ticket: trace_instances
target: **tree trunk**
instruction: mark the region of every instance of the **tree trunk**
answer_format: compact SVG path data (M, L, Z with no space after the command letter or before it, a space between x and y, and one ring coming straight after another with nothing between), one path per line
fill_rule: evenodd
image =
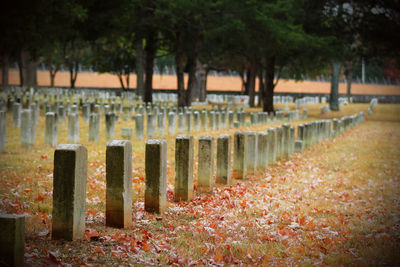
M121 87L124 91L125 89L125 87L123 79L122 74L118 73L117 76L120 82Z
M176 33L176 49L175 60L176 66L177 84L178 104L179 108L185 106L185 102L186 102L185 98L184 77L184 59L182 41L183 43L182 35L181 31L178 30Z
M50 87L54 87L55 81L55 77L57 72L59 71L60 65L59 63L56 63L56 66L54 66L53 61L54 55L54 51L51 49L49 56L49 67L50 83Z
M354 66L353 62L348 62L348 64L346 64L346 70L345 70L347 85L347 97L351 97L351 89L353 74Z
M205 102L207 97L207 79L209 71L209 68L204 68L204 65L203 68L204 72L202 71L199 78L200 82L199 84L200 88L199 93L199 101L201 102Z
M275 86L274 82L275 70L275 56L274 56L267 57L266 62L265 78L265 82L263 98L263 111L266 112L274 112L273 98L274 94L274 90Z
M144 56L145 58L143 47L143 41L140 37L140 39L136 41L135 45L136 53L136 72L137 78L136 91L136 95L141 97L143 100L144 96Z
M192 99L199 101L204 82L204 78L206 70L206 69L203 64L201 64L199 60L197 60L195 68L196 81L195 85L193 89L192 95Z
M69 68L70 74L70 84L71 88L75 88L75 84L76 82L79 69L79 63L75 62L77 63L74 63L70 64Z
M9 57L7 53L4 53L2 57L1 67L2 69L2 84L3 88L4 88L8 86L8 82L9 64Z
M263 106L263 101L264 87L263 70L261 66L260 64L258 73L259 83L259 89L258 100L259 98L258 105L256 106L261 107Z
M257 64L255 59L251 59L249 72L248 81L248 89L249 101L249 105L250 107L254 107L255 105L255 88L257 72Z
M18 62L17 62L18 64L20 80L20 86L22 87L24 84L24 64L22 59L22 55L20 54L18 57Z
M147 34L146 40L145 55L146 53L145 60L145 81L144 102L149 103L147 102L152 102L152 95L153 89L152 82L154 65L154 61L157 47L156 42L156 32L154 31L149 31Z
M330 103L330 109L336 111L340 110L339 109L339 100L338 102L339 94L339 77L342 65L340 61L334 61L332 64L331 84Z
M194 43L193 52L191 59L189 62L189 66L188 73L189 71L188 78L188 84L186 94L186 106L191 106L191 105L193 98L192 93L194 90L195 85L196 87L196 67L198 59L198 53L200 42L200 37L198 33L197 32L196 38Z
M24 86L36 86L37 84L37 62L32 59L30 53L25 51L24 50L21 54L22 65L23 75L23 79L21 83Z
M129 81L130 83L130 75L129 71L126 75L126 89L129 90L130 86Z

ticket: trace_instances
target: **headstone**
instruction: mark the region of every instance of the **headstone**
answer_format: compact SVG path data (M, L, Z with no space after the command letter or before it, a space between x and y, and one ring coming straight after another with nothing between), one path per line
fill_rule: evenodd
M192 130L192 119L191 121L192 114L191 112L187 112L186 111L185 116L186 132L190 133Z
M5 214L0 214L0 266L10 266L23 267L24 265L25 231L25 215Z
M207 129L207 113L204 109L201 113L200 119L201 125L201 131L206 131Z
M162 112L157 115L157 136L162 137L164 137L165 133L165 116L163 112Z
M217 149L216 172L216 183L219 184L226 185L230 185L231 183L231 136L229 135L219 135L217 139Z
M0 153L1 153L5 152L6 144L6 111L0 111Z
M20 103L13 103L12 111L13 117L13 123L14 127L18 127L19 128L21 124L21 113L22 107Z
M257 169L260 170L265 170L268 166L268 134L265 132L261 132L257 133Z
M121 138L125 140L131 140L132 138L132 129L130 128L122 128L121 131Z
M106 138L109 139L114 139L115 137L115 119L116 117L114 113L110 112L108 114L107 112L105 116L106 130Z
M184 113L180 113L182 112L178 113L178 133L183 133L184 131Z
M282 125L283 131L282 145L281 150L282 150L281 154L283 159L284 159L288 158L289 152L290 133L290 125L288 124L284 124Z
M282 150L283 150L282 146L283 132L283 128L281 127L276 127L276 141L277 139L276 148L276 159L282 159Z
M242 179L246 178L247 172L247 133L243 132L235 132L234 137L234 151L233 155L234 155L233 170L232 177L238 179Z
M257 163L257 133L255 132L248 132L247 135L247 164L246 162L247 168L247 173L252 174L255 172Z
M215 117L214 124L214 129L218 130L221 129L221 125L220 121L221 113L219 112L215 112L214 116L215 115L214 119Z
M57 115L58 113L58 121L61 125L65 125L66 119L66 112L64 106L58 106Z
M144 116L141 114L137 114L135 117L135 133L136 139L141 140L145 139L144 138Z
M269 128L267 134L268 132L268 163L270 164L275 162L276 160L277 139L276 130L275 128Z
M86 121L86 124L89 120L90 109L90 105L88 104L84 104L82 107L82 117L85 123Z
M31 103L29 107L32 111L32 119L34 127L33 126L33 131L35 131L36 126L38 122L38 120L40 113L40 106L38 102L38 104L34 103ZM35 134L32 135L35 136Z
M106 226L121 228L126 228L132 226L132 146L130 141L126 140L113 140L108 142L106 152Z
M193 197L193 136L189 135L179 135L176 137L175 156L175 188L174 199L176 202L183 201L190 201Z
M200 132L200 123L199 118L200 120L200 115L198 111L194 111L193 113L193 117L194 131L198 132L199 130Z
M231 111L229 111L228 114L228 129L231 129L235 126L233 125L234 119L234 113Z
M147 116L147 138L154 138L155 134L155 115L151 113L148 113Z
M289 155L293 153L294 153L294 149L295 135L295 131L294 127L291 126L290 128L289 135L289 139L288 146L289 144L288 153Z
M32 127L34 127L32 119L32 111L28 109L27 110L23 110L21 114L21 125L20 136L21 146L25 147L29 147L34 145L33 140L34 140L32 135L33 131L32 132Z
M79 114L77 113L70 113L68 116L68 142L71 143L78 143L79 141Z
M92 113L91 115L90 113L89 124L89 141L99 142L100 128L100 115L96 113Z
M215 122L215 112L213 111L212 110L209 114L208 119L209 117L209 128L210 130L214 130L216 129Z
M57 117L55 113L53 112L49 112L47 113L46 114L46 121L45 140L45 144L52 146L53 146L57 145L58 139L58 132Z
M214 141L213 137L209 136L204 136L199 138L198 157L198 178L197 189L199 192L210 193L212 192L214 185L213 177L214 175Z
M169 112L168 115L168 134L171 135L175 135L176 131L176 113L172 112Z
M296 140L294 146L295 144L294 149L295 153L299 153L303 152L304 147L303 145L303 141L301 140Z
M70 240L83 239L85 231L85 218L86 212L85 208L86 196L87 162L88 155L85 147L79 144L61 144L56 147L54 158L53 204L52 217L52 240L61 239Z
M167 144L165 140L149 140L146 142L145 163L146 182L145 187L145 211L150 212L158 213L162 213L166 208L166 204L167 200L166 195L167 180L166 176L167 170Z

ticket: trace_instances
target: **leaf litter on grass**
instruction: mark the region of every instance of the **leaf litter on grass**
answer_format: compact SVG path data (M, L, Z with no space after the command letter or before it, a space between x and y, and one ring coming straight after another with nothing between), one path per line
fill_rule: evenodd
M39 150L20 152L2 157L0 203L1 212L27 213L26 262L35 265L59 264L86 265L162 265L166 264L183 265L222 265L226 264L267 265L347 265L351 264L368 265L399 265L400 222L400 182L399 147L400 135L399 122L383 121L368 121L336 138L321 142L300 154L294 154L288 161L278 162L268 168L266 172L258 172L244 180L237 180L229 187L215 187L213 194L198 195L189 203L173 203L174 149L173 137L168 138L168 209L164 214L155 215L144 212L144 146L133 146L134 166L132 177L133 183L133 226L129 229L113 229L104 226L105 174L103 139L101 144L86 143L89 152L87 194L87 222L85 240L69 242L50 240L52 189L52 162L53 148L39 145ZM352 112L363 106L350 106L346 107ZM377 105L377 116L382 118ZM197 133L197 137L206 133ZM123 126L118 124L117 129Z

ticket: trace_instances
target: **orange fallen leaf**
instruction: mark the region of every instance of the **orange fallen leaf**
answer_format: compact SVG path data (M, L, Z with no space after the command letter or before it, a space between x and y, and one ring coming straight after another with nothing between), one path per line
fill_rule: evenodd
M223 255L218 251L217 251L215 256L214 257L214 261L217 262L222 262L223 260Z
M89 241L91 241L91 240L96 238L99 237L99 232L98 234L97 230L91 228L87 228L89 229L86 229L85 234L86 239Z

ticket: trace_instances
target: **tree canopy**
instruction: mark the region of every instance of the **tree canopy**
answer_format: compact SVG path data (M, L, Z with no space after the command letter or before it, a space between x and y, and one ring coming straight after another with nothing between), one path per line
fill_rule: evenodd
M243 81L243 93L250 95L250 105L255 106L256 78L264 111L274 111L272 100L275 86L283 75L287 78L301 79L310 73L326 72L330 67L332 75L331 108L337 104L337 82L343 65L348 83L348 94L351 95L351 79L356 65L363 57L377 57L399 62L399 52L395 34L399 29L399 1L369 0L365 1L357 0L247 0L243 1L229 0L150 0L119 0L115 1L95 0L82 1L70 0L65 1L55 0L26 1L22 0L8 4L0 21L0 25L3 36L0 42L0 51L3 74L3 83L10 64L16 61L20 67L21 85L34 85L37 62L46 61L53 85L55 75L62 65L71 72L71 88L74 84L79 68L83 63L100 72L109 72L118 75L123 89L129 89L129 73L137 73L136 93L147 102L152 102L152 78L154 67L172 59L177 77L178 102L180 106L190 105L195 98L204 98L207 73L211 70L234 72L241 76ZM185 86L184 73L188 73L188 80ZM81 60L89 58L86 63Z

